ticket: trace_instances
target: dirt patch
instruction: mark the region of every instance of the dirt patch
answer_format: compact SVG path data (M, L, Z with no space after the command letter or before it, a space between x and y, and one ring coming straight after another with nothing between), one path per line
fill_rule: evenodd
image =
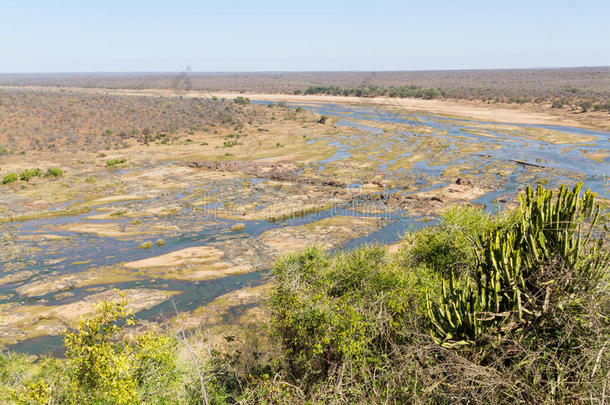
M111 203L115 202L126 201L139 200L147 198L146 196L143 196L131 194L126 194L124 195L117 195L100 198L92 201L91 204L93 205L97 205Z
M126 263L125 267L134 269L138 269L156 267L170 267L188 264L212 264L217 263L224 254L223 252L215 248L207 246L202 246L200 247L195 247L187 248L155 257Z
M86 233L95 234L102 237L111 237L115 238L139 235L142 233L133 229L127 229L120 223L103 223L70 223L59 226L53 229L59 231L66 231L78 233Z
M349 239L365 235L380 227L384 221L378 218L364 217L336 216L335 217L323 219L309 224L293 227L287 227L276 229L263 233L260 238L265 245L277 254L281 255L295 252L309 245L316 244L321 246L326 249L340 246Z
M214 247L208 246L195 247L187 248L166 254L146 259L126 263L125 267L142 271L150 276L157 276L161 278L165 278L181 280L203 280L222 277L230 275L241 274L252 270L251 266L244 264L232 264L222 260L224 252Z

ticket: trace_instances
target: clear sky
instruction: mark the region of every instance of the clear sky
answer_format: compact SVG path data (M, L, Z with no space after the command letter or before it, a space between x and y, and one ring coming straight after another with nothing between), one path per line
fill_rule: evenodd
M22 72L181 71L188 65L195 71L384 70L589 66L610 65L610 0L432 0L424 1L394 0L250 0L202 0L144 1L136 0L62 1L0 0L0 72Z

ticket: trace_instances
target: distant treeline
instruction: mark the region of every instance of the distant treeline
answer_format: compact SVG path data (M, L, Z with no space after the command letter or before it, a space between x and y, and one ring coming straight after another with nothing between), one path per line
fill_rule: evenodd
M470 70L343 72L265 72L219 73L189 72L186 80L178 80L183 77L177 73L120 73L0 74L0 86L33 86L129 89L169 89L175 92L186 91L212 92L217 91L292 94L323 94L346 95L361 97L381 97L435 99L475 100L490 103L537 104L576 111L610 111L610 67L581 67L573 68Z
M490 88L453 88L445 89L438 87L424 87L411 85L384 87L373 85L354 87L312 85L304 90L296 89L293 94L368 97L413 98L426 99L461 99L478 100L486 102L523 104L527 103L544 104L551 104L553 108L566 108L579 109L583 112L594 111L603 111L610 112L610 101L607 96L589 89L573 87L547 90L538 94L531 94L525 90L522 95L509 95Z
M381 87L372 85L363 87L350 88L334 86L310 86L302 93L307 94L318 94L342 96L369 97L382 97L405 98L414 98L433 99L445 97L446 93L440 88L423 87L408 85L410 86L388 87ZM301 90L296 90L294 94L300 94Z

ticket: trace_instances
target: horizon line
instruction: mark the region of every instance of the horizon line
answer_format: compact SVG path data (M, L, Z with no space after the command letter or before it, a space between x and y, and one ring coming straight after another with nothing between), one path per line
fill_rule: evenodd
M548 66L526 67L508 67L486 68L458 68L436 69L410 69L406 70L386 69L351 69L341 70L337 69L329 70L227 70L191 71L187 69L172 71L162 71L158 70L144 71L77 71L39 71L17 72L0 72L0 75L26 75L61 74L65 75L70 74L174 74L178 73L201 74L216 74L273 73L368 73L372 72L387 73L434 72L478 71L522 70L551 70L574 69L593 69L597 68L608 69L610 65L580 65L578 66Z

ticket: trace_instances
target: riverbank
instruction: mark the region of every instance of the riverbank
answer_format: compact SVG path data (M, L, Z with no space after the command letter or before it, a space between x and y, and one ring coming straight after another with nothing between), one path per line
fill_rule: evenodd
M316 95L299 95L222 92L214 92L210 95L220 98L232 99L239 96L246 97L258 101L270 101L296 103L332 103L383 107L409 111L416 113L436 114L447 117L495 122L507 122L531 125L558 125L585 128L606 131L610 130L610 116L606 113L578 113L527 104L518 105L512 104L489 104L479 101L457 100L431 100L408 98L373 97L369 98L346 96Z

